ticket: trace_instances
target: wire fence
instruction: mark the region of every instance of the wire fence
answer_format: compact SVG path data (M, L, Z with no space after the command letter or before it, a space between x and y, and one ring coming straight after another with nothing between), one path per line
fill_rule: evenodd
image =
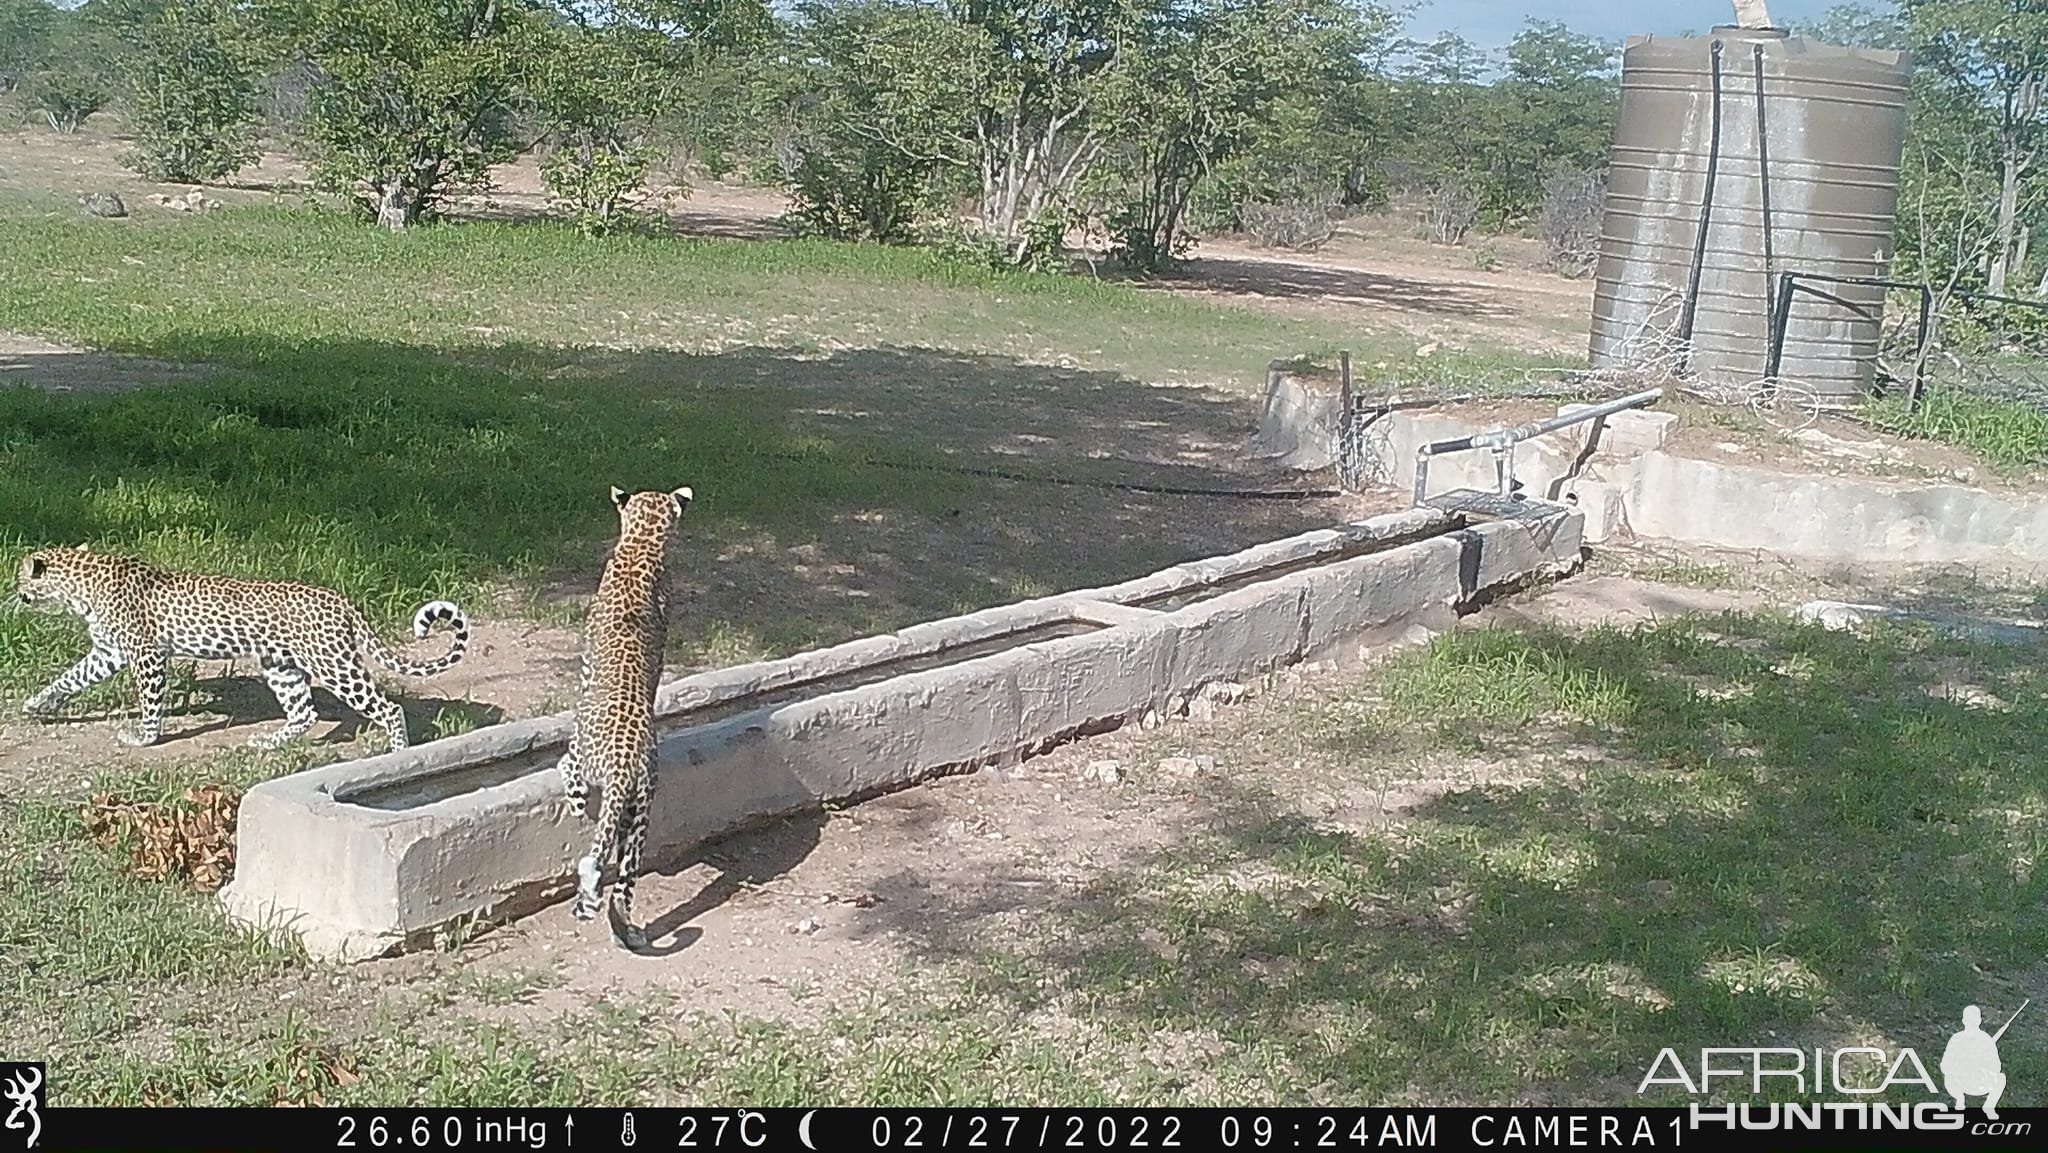
M1940 401L1945 393L2009 403L2048 413L2048 302L1975 292L1944 292L1918 284L1893 296L1900 303L1917 294L1923 302L1918 323L1897 308L1889 310L1876 362L1880 390L1901 396L1909 412L1929 400Z

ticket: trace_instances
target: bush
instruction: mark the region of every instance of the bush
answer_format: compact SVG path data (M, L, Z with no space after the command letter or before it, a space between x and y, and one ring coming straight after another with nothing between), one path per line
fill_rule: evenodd
M41 114L53 131L65 134L75 133L88 117L104 109L109 99L106 89L95 80L81 75L54 73L34 78L28 86L27 104L33 111Z
M900 243L912 240L914 227L925 212L930 196L930 173L888 148L846 141L837 145L815 142L798 145L789 185L791 205L789 215L799 229L834 239Z
M1554 271L1571 278L1584 277L1598 265L1604 198L1604 179L1598 171L1556 173L1545 183L1543 204L1538 220L1539 237L1545 243L1548 264Z
M183 0L128 28L123 71L127 78L130 120L136 136L135 147L123 155L123 164L149 179L182 183L202 183L228 176L258 157L255 136L257 65L249 29L241 21L237 10L221 0Z
M1240 210L1245 231L1261 246L1303 252L1314 251L1326 243L1334 233L1333 213L1336 198L1299 199L1281 203L1248 203Z
M1425 195L1424 222L1428 238L1434 243L1454 246L1460 244L1478 219L1481 206L1479 195L1466 183L1455 176L1437 182Z
M531 44L522 35L534 16L528 9L496 5L476 6L451 0L353 0L349 3L303 3L292 0L263 0L264 19L310 67L312 83L306 87L300 150L319 187L348 197L359 212L394 230L436 216L452 197L487 186L489 167L512 159L518 152L519 68Z
M629 146L591 147L556 147L541 163L540 170L551 211L563 217L586 236L606 235L641 222L644 215L637 209L641 191L652 162L648 150Z

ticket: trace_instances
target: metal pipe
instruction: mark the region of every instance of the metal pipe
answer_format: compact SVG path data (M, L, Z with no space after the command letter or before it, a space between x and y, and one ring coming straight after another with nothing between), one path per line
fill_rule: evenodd
M1768 138L1768 122L1765 83L1765 48L1761 42L1752 46L1759 183L1762 216L1761 229L1765 282L1767 297L1767 315L1775 315L1776 265L1773 241L1773 213Z
M1591 406L1584 409L1511 428L1504 428L1423 444L1418 448L1415 472L1414 503L1419 506L1425 499L1429 460L1437 455L1482 448L1504 455L1513 445L1543 434L1653 402L1662 397L1663 388L1654 388ZM1505 477L1505 459L1496 465Z
M1677 335L1683 345L1681 372L1690 364L1690 344L1693 336L1701 282L1712 223L1722 139L1724 42L1716 38L1710 45L1711 70L1710 75L1712 96L1709 145L1695 243L1688 275L1688 282Z

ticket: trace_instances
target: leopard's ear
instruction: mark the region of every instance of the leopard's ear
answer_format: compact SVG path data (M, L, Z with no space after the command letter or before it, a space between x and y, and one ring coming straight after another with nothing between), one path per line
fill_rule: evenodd
M688 486L683 486L672 491L671 496L675 500L679 513L686 509L694 501L694 494L692 488Z
M625 505L628 495L624 490L616 486L611 486L610 491L611 498L615 506L622 508Z

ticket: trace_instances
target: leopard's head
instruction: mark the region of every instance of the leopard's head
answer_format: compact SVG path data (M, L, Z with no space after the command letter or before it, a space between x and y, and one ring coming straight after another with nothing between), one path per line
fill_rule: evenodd
M97 566L98 557L81 547L50 547L33 551L23 558L18 569L16 598L19 604L42 611L83 613L86 609L89 575Z
M686 486L670 491L645 491L629 493L615 486L611 490L611 497L620 514L620 534L622 538L640 537L661 540L667 538L693 500L693 490Z

